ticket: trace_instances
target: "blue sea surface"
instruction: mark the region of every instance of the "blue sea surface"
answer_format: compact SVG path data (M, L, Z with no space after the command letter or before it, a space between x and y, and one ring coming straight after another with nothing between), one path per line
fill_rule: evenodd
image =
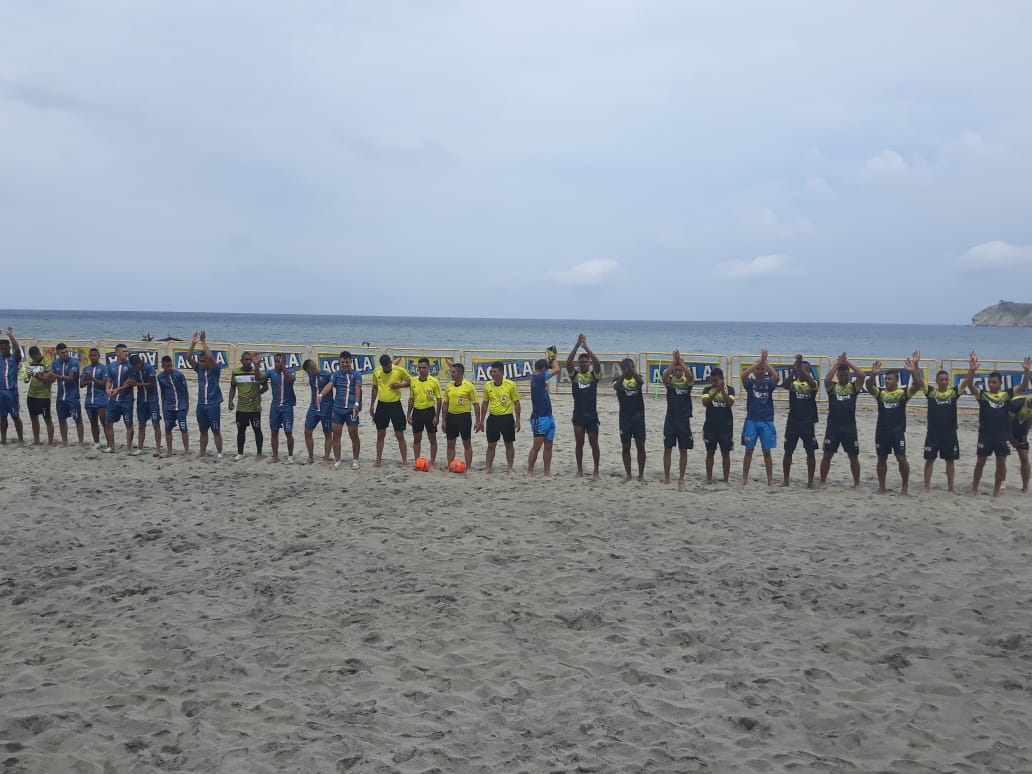
M212 340L246 343L322 344L356 346L366 341L381 348L420 347L465 350L500 350L539 351L554 343L561 354L569 351L580 332L585 332L594 351L601 353L669 352L676 347L685 353L752 354L765 347L773 354L835 355L846 350L852 357L903 358L919 348L925 360L951 358L966 359L972 349L984 360L1019 360L1032 352L1032 330L1025 328L993 328L964 325L939 325L766 322L553 320L465 318L108 311L0 310L0 325L12 327L21 339L139 340L146 333L158 338L170 335L187 341L195 330L204 329Z

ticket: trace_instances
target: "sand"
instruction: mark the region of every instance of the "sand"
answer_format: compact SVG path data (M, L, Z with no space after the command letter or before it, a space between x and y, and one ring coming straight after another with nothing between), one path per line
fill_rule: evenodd
M757 481L739 486L741 451L734 450L733 485L702 483L702 448L690 451L688 491L660 485L662 401L649 401L648 483L622 484L613 400L604 405L602 481L575 479L568 399L558 398L555 480L418 472L401 467L391 439L385 468L372 469L373 429L363 420L364 469L193 461L11 446L0 449L2 514L0 753L4 772L744 772L1032 772L1032 530L1028 498L1017 493L1017 457L1002 498L946 495L941 462L930 495L920 491L921 416L911 417L912 496L874 495L873 414L861 414L863 492L851 491L845 456L837 456L827 491L806 491L799 451L794 487L770 489ZM969 486L974 452L974 422L963 420L958 481ZM525 464L529 436L519 436L517 462ZM227 421L226 449L234 452L233 425ZM484 440L476 437L476 458L482 465Z

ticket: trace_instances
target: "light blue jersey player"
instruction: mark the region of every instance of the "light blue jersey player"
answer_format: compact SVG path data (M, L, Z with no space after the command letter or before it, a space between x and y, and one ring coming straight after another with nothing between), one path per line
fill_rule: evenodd
M155 369L138 354L133 354L130 358L130 364L133 368L133 377L136 384L136 414L139 425L139 431L137 440L138 448L142 453L145 443L146 430L148 421L152 424L155 437L154 457L161 457L161 434L160 430L161 410L158 394Z
M160 390L165 424L166 458L173 456L172 445L173 431L177 426L181 434L184 456L189 455L189 441L187 423L187 413L189 405L188 385L184 374L173 367L173 362L171 356L164 356L161 361L161 373L156 375L156 382Z
M109 377L107 366L100 362L100 354L98 348L91 348L88 353L88 364L80 370L80 388L85 390L85 410L90 422L94 448L99 449L105 448L100 435L101 427L105 425L108 400L107 393L107 384Z
M129 353L126 344L118 344L115 349L114 360L108 366L108 374L107 389L108 401L104 427L108 446L100 451L107 453L114 453L114 424L120 421L125 425L127 451L132 457L141 453L133 447L134 430L133 425L134 381L132 367L128 361Z
M319 397L321 392L332 379L332 373L325 369L320 369L316 361L310 359L303 362L302 369L306 373L311 392L310 401L305 420L305 441L308 454L308 464L314 464L314 437L313 432L317 426L321 425L324 436L324 452L323 463L329 463L332 446L332 401L321 403Z
M14 335L13 329L8 326L6 339L0 339L0 443L7 443L8 417L12 419L18 438L19 442L23 442L23 425L19 414L18 377L22 356L21 349Z
M196 416L200 433L199 450L196 458L201 459L206 455L208 432L212 433L216 450L216 459L223 460L223 441L221 431L221 406L223 399L220 384L220 375L224 365L218 363L206 342L206 332L202 330L193 334L190 348L187 355L187 363L197 373L198 385L198 401L196 409ZM200 343L202 351L199 359L195 357L195 348Z
M80 399L80 362L73 355L65 343L59 343L55 348L56 356L52 364L52 371L57 385L56 408L61 437L61 447L68 447L68 421L70 417L75 423L80 447L84 446L84 429Z
M294 389L296 373L286 368L286 356L278 352L274 356L274 364L272 369L261 374L257 379L269 385L268 393L271 398L269 420L271 435L271 447L272 453L269 463L279 463L279 430L283 430L286 438L287 450L286 464L294 464L293 453L294 445L293 426L296 397Z

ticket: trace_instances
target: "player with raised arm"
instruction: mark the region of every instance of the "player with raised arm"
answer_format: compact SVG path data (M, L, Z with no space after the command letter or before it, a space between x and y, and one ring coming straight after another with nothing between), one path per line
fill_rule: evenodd
M761 445L768 487L773 487L773 469L772 450L777 446L777 436L774 418L773 391L778 385L768 358L768 350L762 349L759 359L741 374L742 390L747 394L746 417L742 430L741 441L744 448L742 486L748 484L752 458L757 442Z
M691 392L694 384L694 377L691 370L684 362L679 351L675 349L672 353L672 361L662 372L661 381L666 390L667 403L664 427L663 483L669 485L673 446L677 446L679 450L679 473L678 488L680 492L684 489L688 450L694 448L694 440L691 427L691 419L693 412Z
M726 484L729 480L731 465L730 453L733 447L733 419L732 410L735 400L735 389L726 384L724 372L721 368L713 368L710 374L711 386L703 393L702 400L706 413L703 429L703 438L706 451L706 459L705 464L707 483L713 483L713 469L716 451L719 446L722 456L722 479Z
M884 377L885 387L879 387L876 377L881 373L882 361L875 361L866 380L866 389L876 399L878 414L875 435L877 462L876 470L879 484L878 494L886 493L887 460L890 453L895 455L901 478L900 494L906 496L908 491L910 468L906 455L906 405L918 389L916 383L906 387L900 386L900 373L895 370L886 371ZM906 370L911 371L914 360L919 360L920 352L914 352L912 357L906 361Z
M22 356L21 349L16 339L12 328L8 327L6 333L7 339L0 339L0 444L7 444L8 418L12 421L17 434L19 443L24 443L22 422L20 418L20 405L18 393L18 377Z
M585 437L587 437L591 450L593 461L593 480L599 480L600 449L598 444L599 422L597 407L597 387L602 375L602 367L598 358L588 345L585 334L581 333L567 359L566 366L570 379L574 406L572 420L574 432L577 477L583 476L583 454ZM580 348L584 350L578 357L577 352ZM573 365L577 355L577 366Z
M925 491L929 492L935 459L940 458L944 461L948 492L955 493L955 462L959 457L959 444L957 430L957 405L960 392L950 384L950 374L942 369L937 372L935 386L929 386L924 379L918 356L912 359L912 376L918 392L927 397L927 419L926 434L923 453L924 463L923 481Z
M638 481L644 483L644 472L646 460L645 442L646 438L645 411L643 395L644 379L638 372L634 360L629 357L621 360L621 374L613 382L619 406L619 426L622 449L622 456L625 472L624 483L632 481L631 462L631 445L632 439L636 445L637 455Z
M853 481L853 490L860 490L859 442L856 421L856 409L859 396L863 390L865 373L848 359L847 353L843 352L838 357L826 376L824 381L829 403L820 469L820 487L825 489L832 458L841 446L848 458Z
M812 489L814 485L817 443L815 429L818 418L818 409L816 401L818 393L818 383L813 376L811 364L804 360L801 354L796 354L792 369L785 376L781 386L789 392L789 409L786 421L783 462L783 486L789 486L792 457L799 441L802 441L806 457L807 475L807 486Z
M197 373L198 385L198 403L196 407L196 417L200 432L198 459L206 457L209 430L212 434L218 460L223 460L223 440L221 432L221 406L223 399L220 383L220 375L223 365L218 363L206 342L206 331L202 330L193 334L187 357L187 364ZM199 359L195 357L195 348L200 343L202 351Z
M535 364L535 373L531 378L531 395L532 411L530 424L533 435L532 445L528 455L528 464L527 477L533 477L538 453L542 450L543 477L552 478L551 467L552 453L556 427L552 411L552 405L548 390L548 381L560 373L559 362L550 354L551 360L538 359Z

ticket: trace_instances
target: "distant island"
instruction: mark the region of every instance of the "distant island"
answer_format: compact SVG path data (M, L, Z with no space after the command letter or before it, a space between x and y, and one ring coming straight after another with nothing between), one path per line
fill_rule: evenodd
M978 312L972 318L972 325L979 326L1020 327L1032 326L1032 304L1005 301L1001 301Z

